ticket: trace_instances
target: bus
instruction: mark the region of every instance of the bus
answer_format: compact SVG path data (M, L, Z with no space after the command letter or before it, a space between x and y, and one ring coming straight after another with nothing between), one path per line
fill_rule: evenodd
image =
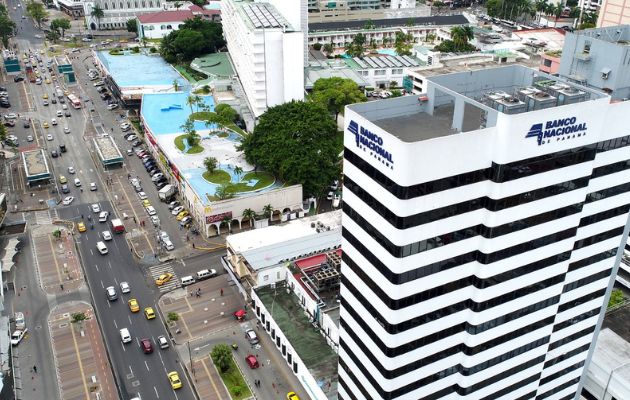
M67 96L72 106L76 109L80 109L81 107L81 103L79 99L76 95L72 94L68 94Z

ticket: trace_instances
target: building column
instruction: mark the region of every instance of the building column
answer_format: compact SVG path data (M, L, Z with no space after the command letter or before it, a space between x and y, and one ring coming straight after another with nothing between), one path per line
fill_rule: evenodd
M463 121L465 109L465 105L466 103L462 97L457 97L455 98L452 124L452 128L458 132L461 132L463 128Z

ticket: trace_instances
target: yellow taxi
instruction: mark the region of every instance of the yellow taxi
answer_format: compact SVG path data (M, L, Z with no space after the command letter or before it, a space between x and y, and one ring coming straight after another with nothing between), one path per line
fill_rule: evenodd
M64 175L60 175L59 178L59 183L62 184L66 184L67 182L67 180L65 176Z
M168 373L168 375L169 381L173 389L178 389L182 387L182 383L177 372L173 371Z
M78 231L81 232L85 232L87 230L85 225L84 222L79 222L77 225Z
M139 312L140 308L138 302L135 298L133 298L128 301L128 305L130 309L130 311L134 313Z
M156 317L154 311L152 307L146 307L144 310L145 317L149 320L153 319Z
M47 93L44 93L42 97L44 98L42 99L48 99L49 97Z
M184 210L177 215L176 219L179 221L180 221L185 217L189 215L189 212L186 210Z
M168 282L172 279L173 275L172 273L164 273L166 274L161 274L155 281L156 285L159 286L160 286Z
M39 50L39 51L42 56L44 54L44 50L42 49Z
M145 208L151 206L151 205L148 199L146 199L142 201L143 208L144 206Z
M46 85L47 84L51 84L51 80L47 77L45 80Z
M295 392L288 392L287 395L287 400L299 400L299 398Z
M49 126L48 122L45 122L41 125L45 128L48 129L49 127Z
M69 93L69 91L68 90L64 90L64 95L66 95L66 97Z

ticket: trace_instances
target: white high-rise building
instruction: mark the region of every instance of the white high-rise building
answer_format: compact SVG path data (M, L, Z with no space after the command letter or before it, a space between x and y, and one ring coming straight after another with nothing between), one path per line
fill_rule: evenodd
M347 106L345 116L344 186L339 388L339 399L554 399L574 399L579 392L581 375L592 353L627 235L630 200L630 102L611 103L609 96L518 65L429 77L426 94Z
M304 0L293 0L288 2L281 8L277 8L270 2L256 2L248 0L223 0L221 4L222 25L229 53L248 101L251 110L255 117L259 117L269 107L295 100L302 100L304 96L304 72L306 33L306 19L301 16L306 14L306 4Z

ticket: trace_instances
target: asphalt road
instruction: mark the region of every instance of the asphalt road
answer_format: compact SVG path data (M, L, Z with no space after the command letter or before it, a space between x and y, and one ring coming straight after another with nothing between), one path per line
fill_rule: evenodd
M143 399L194 399L190 385L186 380L176 354L172 348L161 350L156 345L152 354L143 354L139 344L140 338L149 338L155 343L159 335L168 336L160 317L148 321L141 312L132 314L126 302L131 298L137 299L142 310L148 306L155 308L157 292L153 283L146 280L128 248L123 235L114 235L113 240L106 242L109 253L102 256L96 248L96 243L101 240L101 231L110 230L109 223L94 222L94 227L81 234L78 240L82 262L109 353L124 399L139 393ZM59 215L68 219L80 219L82 213L87 223L87 215L97 216L85 204L63 208ZM185 387L176 391L171 390L166 373L174 370L178 371ZM128 328L134 340L126 345L121 342L119 330L123 328ZM119 294L118 300L108 301L104 290L109 286L114 286ZM131 294L121 294L119 284L123 281L128 282L131 287ZM101 210L113 211L110 202L100 201Z

